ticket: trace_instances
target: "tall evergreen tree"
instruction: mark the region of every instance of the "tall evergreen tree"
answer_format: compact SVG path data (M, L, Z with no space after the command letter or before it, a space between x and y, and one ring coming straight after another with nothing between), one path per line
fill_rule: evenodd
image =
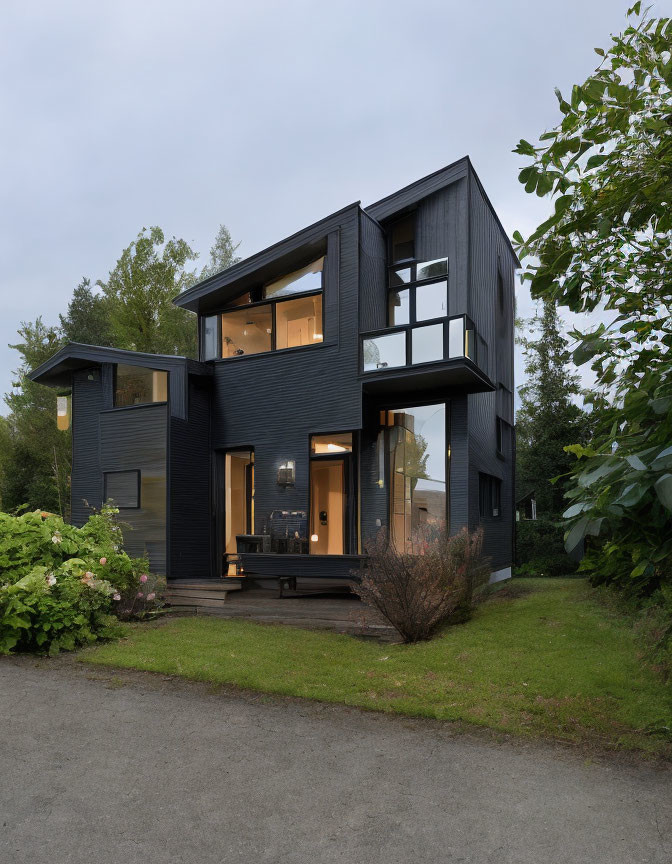
M222 224L219 228L213 245L210 250L210 261L203 268L200 275L200 279L204 279L226 269L239 261L241 259L235 255L240 243L234 245L231 236L230 232L226 225Z
M519 339L525 351L527 383L519 389L521 405L516 418L517 450L516 478L519 497L535 489L538 511L542 515L557 519L566 506L564 496L566 477L552 485L552 479L568 473L575 459L563 449L566 445L585 441L588 425L588 416L572 399L580 394L579 376L568 371L568 365L571 356L561 332L561 324L554 304L546 301L532 323L536 337Z
M113 346L109 306L103 294L96 293L92 290L90 279L85 277L74 290L72 298L69 302L67 315L59 315L61 329L64 340L100 346Z

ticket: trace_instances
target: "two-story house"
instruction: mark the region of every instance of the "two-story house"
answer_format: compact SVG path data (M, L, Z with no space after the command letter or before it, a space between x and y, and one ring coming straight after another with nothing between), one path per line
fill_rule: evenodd
M354 203L180 294L174 302L198 315L199 361L70 343L32 374L32 380L71 391L73 444L72 521L79 525L107 499L113 499L129 526L125 543L130 554L148 554L153 569L174 580L219 578L228 574L227 554L241 552L245 571L256 576L348 580L371 536L385 526L398 549L408 549L414 528L423 524L461 528L482 525L494 579L511 575L514 514L513 346L515 253L467 157L369 206Z

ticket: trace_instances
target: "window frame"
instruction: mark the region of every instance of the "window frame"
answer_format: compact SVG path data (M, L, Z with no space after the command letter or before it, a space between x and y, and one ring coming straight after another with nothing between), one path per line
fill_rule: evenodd
M265 286L277 280L273 280L241 292L239 296L246 294L260 299L253 299L248 303L235 305L231 302L214 312L201 316L200 334L200 356L204 358L202 362L239 360L248 357L267 356L278 351L287 351L321 347L325 342L325 304L324 300L325 276L328 258L326 254L322 256L324 260L321 276L321 288L266 299L260 298ZM222 316L232 312L256 308L263 306L271 306L271 348L266 351L227 357L223 357L222 326ZM322 340L315 340L312 345L299 345L277 348L277 329L276 306L281 303L315 296L322 296L321 311L321 324ZM205 318L217 317L217 356L208 360L204 359L205 336ZM297 270L304 269L298 266Z
M112 387L112 408L116 410L122 410L157 405L167 405L170 398L170 374L169 370L159 369L139 364L116 362L113 364ZM134 368L147 370L153 373L158 372L166 375L166 394L167 398L164 400L153 400L125 405L119 405L117 401L118 369L120 365Z
M417 279L417 267L427 262L414 259L405 262L389 265L387 269L387 323L388 327L423 325L443 321L450 317L449 289L450 263L447 255L442 258L432 260L446 260L446 273L439 276L433 276L422 279ZM417 288L445 282L446 288L446 314L434 317L418 319L417 314ZM393 292L398 294L404 291L408 291L409 320L407 324L391 324L390 310L391 306L390 301ZM411 277L409 281L400 286L392 285L392 275L396 270L411 269Z
M103 502L107 501L110 496L108 494L108 476L115 474L136 474L137 482L136 497L137 505L120 505L115 500L115 506L120 510L137 510L141 509L141 469L121 469L103 472Z
M387 235L387 258L390 263L398 267L400 263L410 262L416 260L417 224L417 210L413 210L398 217L385 226ZM396 227L406 221L412 221L413 227L413 255L406 258L398 259L393 262L393 251L394 247L393 234Z
M490 474L486 472L478 472L479 490L479 520L496 519L502 519L502 479ZM484 501L487 497L488 503L487 512L484 512Z

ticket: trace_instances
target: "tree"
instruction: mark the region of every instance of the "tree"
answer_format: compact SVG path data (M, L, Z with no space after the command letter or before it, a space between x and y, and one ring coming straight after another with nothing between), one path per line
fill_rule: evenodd
M184 240L173 238L166 241L162 230L155 226L148 230L143 229L121 255L106 281L99 280L96 284L102 289L108 305L114 346L145 352L182 355L192 357L196 356L196 319L193 314L174 305L172 301L194 278L184 270L187 262L195 260L196 254Z
M564 497L568 474L575 459L563 449L567 443L585 442L588 424L586 414L572 399L580 394L579 376L568 371L570 356L566 340L561 333L561 324L554 304L546 300L538 314L530 323L537 332L536 338L520 338L526 357L526 384L520 388L521 406L516 415L516 479L518 497L534 490L539 514L558 520L565 507Z
M239 261L241 259L235 255L240 243L234 245L229 230L223 223L219 228L213 245L210 250L210 260L208 264L203 267L200 276L201 280L205 279L228 268Z
M69 504L69 483L71 452L70 432L59 431L56 426L56 391L28 380L28 373L46 360L61 347L61 336L57 329L48 327L39 318L33 323L23 323L17 334L23 339L20 343L10 346L20 352L22 360L16 376L13 392L4 397L11 412L7 420L9 432L8 450L4 455L5 469L1 480L0 493L3 508L7 510L23 507L47 510L67 516Z
M85 277L74 290L72 298L68 306L67 316L59 315L61 329L64 340L100 346L113 346L109 310L104 295L92 292L90 279Z
M587 332L573 331L579 343L572 357L577 366L590 361L597 376L596 427L590 447L577 443L569 448L577 457L569 492L567 547L586 537L592 538L584 566L596 581L612 582L639 596L648 595L672 581L672 212L672 61L670 57L672 22L669 18L650 19L638 1L629 11L632 21L607 49L594 49L602 59L599 67L583 84L574 86L568 101L557 91L562 120L557 127L541 136L538 147L522 140L515 151L533 160L519 174L527 192L554 196L554 212L528 239L513 235L523 255L537 260L526 269L532 295L578 312L604 311L612 319Z

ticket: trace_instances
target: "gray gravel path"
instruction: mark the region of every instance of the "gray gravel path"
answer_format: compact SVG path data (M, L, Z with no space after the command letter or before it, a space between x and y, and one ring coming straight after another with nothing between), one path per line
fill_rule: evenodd
M218 692L152 676L116 676L67 663L0 658L0 863L5 864L153 864L229 862L386 862L496 862L500 864L622 864L670 864L672 860L672 771L601 757L596 760L549 744L519 744L491 736L456 734L452 726L383 717L342 708Z

